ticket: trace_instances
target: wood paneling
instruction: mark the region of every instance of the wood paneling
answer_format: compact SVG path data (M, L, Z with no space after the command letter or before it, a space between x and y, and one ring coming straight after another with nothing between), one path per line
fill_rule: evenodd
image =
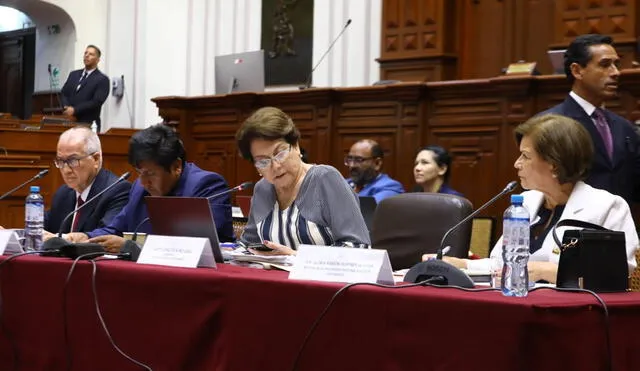
M52 125L38 131L26 131L19 128L6 128L0 125L0 147L5 148L8 155L4 155L4 150L0 151L0 190L6 192L30 178L43 169L49 169L49 174L31 185L39 185L45 201L45 208L49 208L52 197L56 189L64 183L58 170L53 164L53 160L56 154L56 147L59 135L69 127ZM128 129L112 129L100 136L104 159L103 166L117 174L133 170L127 161L128 141L134 130ZM24 202L29 190L26 186L0 202L0 227L24 228ZM135 179L135 171L130 179ZM3 121L11 122L7 118ZM16 126L23 125L18 122Z
M406 81L436 81L460 79L491 78L501 75L501 69L518 60L537 62L537 70L544 75L553 73L546 51L550 49L564 49L578 35L588 33L600 33L612 36L617 50L622 57L622 68L631 68L631 62L638 59L637 35L640 31L638 24L639 0L383 0L383 10L380 67L382 78Z
M302 134L301 145L307 150L311 162L331 165L348 175L342 160L352 144L361 138L373 138L380 142L385 152L384 170L403 183L407 190L413 186L413 163L417 148L429 144L439 144L451 151L453 158L451 185L467 196L477 208L517 177L513 165L518 153L513 133L514 127L536 113L558 103L566 97L569 87L563 76L527 76L426 83L413 83L357 88L313 89L303 91L259 94L249 93L194 98L178 97L153 98L163 119L175 122L187 146L188 158L206 169L220 172L231 185L260 178L254 167L238 155L234 135L241 122L256 109L266 105L277 106L292 116ZM608 103L608 107L633 121L640 119L640 70L626 70L621 75L620 98ZM506 197L482 214L499 219L508 202Z
M381 55L378 60L381 66L381 79L408 81L436 81L456 78L456 30L455 26L456 14L456 1L446 0L384 0L383 4L382 35Z

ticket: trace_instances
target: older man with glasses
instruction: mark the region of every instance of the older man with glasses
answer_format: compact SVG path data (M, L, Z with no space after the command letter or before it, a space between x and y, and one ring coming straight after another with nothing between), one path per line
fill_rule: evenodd
M129 146L128 161L136 170L139 176L132 186L128 203L108 226L83 233L70 233L66 238L74 243L87 241L101 244L108 252L118 252L125 243L123 232L135 232L149 233L153 230L148 220L148 213L145 201L145 196L206 197L214 196L228 189L227 184L223 177L216 173L202 170L192 163L186 161L186 152L182 141L173 129L163 124L157 124L135 133L130 139ZM230 196L227 194L214 199L211 204L218 235L221 242L235 240L232 223Z
M393 196L405 192L401 183L391 178L386 174L382 173L382 169L384 153L381 147L376 141L369 139L363 139L352 145L349 152L344 161L345 165L348 166L351 177L346 180L349 184L359 196L373 196L378 204L385 198Z
M59 138L54 164L58 168L65 183L54 194L50 210L45 213L45 239L60 231L64 233L88 231L108 225L111 221L121 210L127 202L131 184L127 182L121 182L95 200L61 225L65 216L117 180L118 176L107 170L102 168L102 156L101 145L98 135L85 126L78 126L65 131Z

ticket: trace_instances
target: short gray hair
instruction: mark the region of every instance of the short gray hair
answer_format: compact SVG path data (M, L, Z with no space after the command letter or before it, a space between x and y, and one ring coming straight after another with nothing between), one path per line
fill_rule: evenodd
M101 143L98 135L89 128L85 126L77 126L67 130L60 135L59 141L66 140L73 138L78 137L82 139L84 143L84 150L86 154L100 153L100 168L102 165L102 156Z

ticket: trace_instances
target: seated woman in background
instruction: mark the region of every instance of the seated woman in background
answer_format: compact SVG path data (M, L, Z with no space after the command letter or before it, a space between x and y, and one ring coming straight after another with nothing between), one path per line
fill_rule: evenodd
M293 255L300 244L325 245L342 245L351 246L370 243L369 233L361 214L357 197L335 168L325 165L315 165L303 163L298 142L300 135L291 118L278 108L264 107L255 112L245 121L236 134L237 143L242 156L254 164L259 174L263 177L255 186L248 221L240 240L245 244L262 243L273 250L267 254L284 255Z
M543 115L532 118L515 128L516 138L521 153L513 166L517 169L522 187L529 190L523 193L525 207L529 210L531 219L530 246L531 257L528 264L529 276L532 281L544 280L552 283L556 282L557 271L560 251L553 238L551 231L558 221L564 219L576 219L599 225L611 230L623 231L625 235L629 274L636 268L634 253L638 247L638 237L629 207L625 200L604 190L596 189L581 181L586 178L594 154L593 145L589 134L582 125L567 117L556 115ZM471 270L489 270L490 264L489 259L471 260L445 257L444 260L460 268L467 268ZM502 236L492 250L491 257L502 258ZM564 228L559 228L558 236L561 241ZM430 257L425 255L423 260Z
M442 147L435 145L430 145L420 149L416 156L414 164L414 176L416 184L413 192L428 192L450 194L463 197L463 195L451 188L448 184L450 173L451 158L448 152Z

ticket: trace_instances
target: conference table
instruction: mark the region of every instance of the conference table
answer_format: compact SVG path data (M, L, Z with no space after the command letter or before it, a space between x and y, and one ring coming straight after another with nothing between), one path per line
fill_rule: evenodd
M590 294L557 292L547 289L536 290L525 298L507 298L496 291L468 292L456 288L414 287L392 289L357 285L338 296L301 353L297 370L605 370L608 358L605 336L606 327L603 310ZM255 269L224 264L217 267L192 269L144 265L118 260L97 261L96 289L103 318L114 341L125 353L156 370L290 370L306 335L331 298L345 284L289 280L286 272ZM79 262L65 289L65 280L72 264L70 259L33 256L23 256L4 264L0 271L1 299L0 370L143 370L114 351L97 317L91 284L92 264L85 261ZM640 293L601 294L608 306L614 370L640 370Z

